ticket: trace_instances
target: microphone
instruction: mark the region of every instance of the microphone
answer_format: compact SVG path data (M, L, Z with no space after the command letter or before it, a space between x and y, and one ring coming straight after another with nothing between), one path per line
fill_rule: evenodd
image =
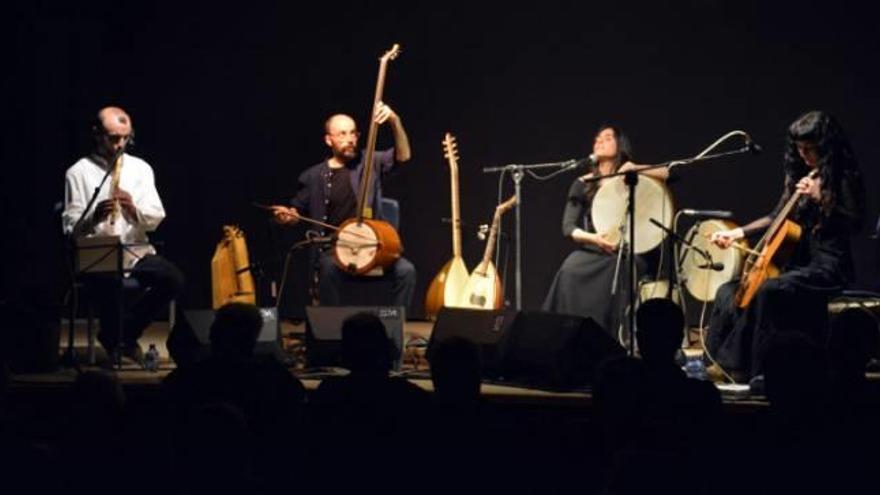
M591 153L587 158L568 160L568 165L564 168L569 169L574 169L579 167L583 165L590 166L595 166L598 164L598 160L595 154Z
M587 165L594 166L598 164L598 159L595 153L591 153L584 161Z
M751 139L751 137L747 135L746 138L746 146L749 151L753 154L760 154L763 150L763 148Z
M724 264L721 262L708 262L697 266L697 268L704 269L710 269L716 271L722 271L724 268Z
M733 217L733 213L731 211L723 210L703 210L687 209L683 209L679 211L682 215L691 216L699 218L710 218L729 219Z

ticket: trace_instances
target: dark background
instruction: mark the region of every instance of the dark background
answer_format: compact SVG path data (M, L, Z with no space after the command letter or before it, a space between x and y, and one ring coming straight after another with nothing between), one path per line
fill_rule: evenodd
M112 103L128 110L138 132L135 153L152 164L168 216L152 238L165 242L162 251L188 275L187 304L198 307L210 306L210 259L224 224L239 224L247 234L252 260L267 260L262 286L279 277L277 255L303 235L303 228L279 229L249 203L280 201L294 193L298 173L325 157L322 122L331 112L350 112L365 131L380 55L397 41L404 51L390 66L385 100L401 114L413 145L414 159L386 182L386 193L402 203L401 232L408 256L420 272L412 316L420 317L426 285L451 254L449 227L440 220L449 215L448 172L439 143L447 130L459 139L465 260L471 268L484 249L473 233L477 224L489 221L497 194L497 176L480 172L486 166L559 160L588 155L595 130L601 122L618 122L630 135L640 164L692 156L731 129L746 129L766 151L758 156L743 156L688 168L671 188L678 207L730 209L741 224L769 211L780 193L782 147L787 125L807 109L823 109L835 115L846 129L859 158L869 194L868 227L855 244L860 287L878 284L876 243L868 239L880 207L877 170L878 44L874 17L868 7L850 7L841 2L725 2L708 0L646 5L635 2L535 2L523 7L511 2L488 5L448 2L427 4L383 2L345 3L241 2L229 8L217 2L31 2L4 7L2 26L3 66L3 213L7 230L3 244L3 297L32 293L61 297L65 281L59 216L53 205L63 198L63 173L90 148L88 125L98 108ZM524 308L538 308L559 264L572 248L559 232L564 196L574 172L543 182L524 180ZM301 317L305 300L305 261L296 257L284 315ZM390 143L390 131L383 129L379 145Z

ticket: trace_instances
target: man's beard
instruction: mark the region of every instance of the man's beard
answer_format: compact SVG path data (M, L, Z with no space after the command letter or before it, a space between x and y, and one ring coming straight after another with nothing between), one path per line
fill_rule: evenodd
M336 158L341 161L347 162L352 160L356 158L358 154L356 146L352 148L347 148L339 149L336 154Z
M91 156L102 162L106 165L112 166L113 162L116 157L115 151L113 149L103 146L98 146L94 148Z

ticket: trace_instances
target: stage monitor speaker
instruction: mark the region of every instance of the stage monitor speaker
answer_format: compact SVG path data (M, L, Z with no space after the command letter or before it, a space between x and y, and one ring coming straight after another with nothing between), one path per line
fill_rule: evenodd
M178 366L183 366L204 360L210 356L210 328L215 318L215 310L201 309L199 310L183 310L182 317L178 317L166 343L171 357ZM281 347L280 325L275 308L259 308L264 321L254 351L254 355L269 356L285 364L288 358Z
M514 310L507 309L497 310L481 310L443 307L438 315L437 320L431 334L427 350L427 357L430 362L433 351L446 340L456 337L463 338L473 343L478 347L481 360L483 376L490 378L498 378L500 374L498 346L503 336L513 321L516 314Z
M374 314L383 322L388 337L396 347L396 358L393 364L393 370L400 370L402 358L403 342L403 329L405 321L405 308L401 306L306 306L307 321L306 328L306 359L309 367L341 367L341 353L342 325L345 319L355 314L363 312Z
M625 349L592 319L575 316L536 311L523 311L518 313L500 345L501 368L505 380L516 383L556 388L570 388L591 384L595 367L607 358L625 355Z

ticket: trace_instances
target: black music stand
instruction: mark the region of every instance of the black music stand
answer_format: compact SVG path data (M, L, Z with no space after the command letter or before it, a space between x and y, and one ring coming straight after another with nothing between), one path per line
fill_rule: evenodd
M146 242L134 243L122 243L119 236L96 236L77 238L74 248L75 257L73 261L73 281L74 287L78 280L82 280L91 276L98 277L106 277L113 280L116 287L115 294L118 311L118 319L117 324L118 340L115 349L109 351L111 361L117 369L121 369L122 347L124 343L125 297L125 282L132 269L126 267L130 256L134 258L139 257L130 249L139 246L150 245ZM77 366L77 359L74 344L74 322L77 305L75 302L70 305L68 346L63 359L66 365ZM93 360L93 350L90 348L90 361Z

